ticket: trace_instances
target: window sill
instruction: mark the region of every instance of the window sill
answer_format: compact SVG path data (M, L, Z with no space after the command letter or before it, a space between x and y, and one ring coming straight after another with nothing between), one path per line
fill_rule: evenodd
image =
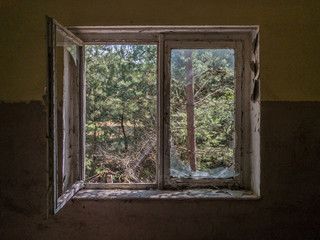
M110 190L84 189L77 192L77 194L72 198L75 200L95 200L93 201L102 200L157 200L161 199L168 200L257 200L261 197L256 195L253 192L244 190L236 190L222 189L218 190L208 189L198 189L174 190Z

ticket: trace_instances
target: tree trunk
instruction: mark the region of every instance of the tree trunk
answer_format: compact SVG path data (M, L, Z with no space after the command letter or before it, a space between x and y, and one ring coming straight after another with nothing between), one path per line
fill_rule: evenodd
M194 103L194 82L193 75L192 54L192 50L185 50L186 66L186 101L187 123L187 151L188 149L187 157L190 167L192 171L196 171L196 157L195 153L196 151L195 130L195 124Z
M133 114L133 129L134 139L136 139L136 125L135 114Z
M124 113L122 113L121 120L121 126L123 134L125 147L125 151L129 150L128 149L128 146L127 139L124 126Z
M93 109L93 119L92 123L94 124L94 131L92 137L92 149L91 156L95 164L96 157L95 154L96 156L96 148L97 128L95 114L96 116L96 108L95 97L93 103L94 104Z
M152 151L156 144L156 140L154 140L151 144L141 155L138 160L134 165L132 168L134 170L140 165L147 159L149 155Z

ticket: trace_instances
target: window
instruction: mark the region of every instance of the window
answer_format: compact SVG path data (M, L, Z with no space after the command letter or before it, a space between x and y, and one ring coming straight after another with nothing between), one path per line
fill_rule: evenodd
M87 97L86 106L86 183L124 183L135 184L139 183L152 184L156 183L157 140L157 44L129 44L122 45L117 44L105 45L87 45L85 49L86 61L86 93Z
M80 188L103 189L172 189L202 187L226 187L252 190L259 195L259 147L260 143L259 130L260 115L259 92L259 60L258 27L254 26L190 26L177 27L173 26L113 27L73 27L65 28L52 19L48 17L48 75L49 201L51 214L57 212ZM92 163L100 162L93 167Z

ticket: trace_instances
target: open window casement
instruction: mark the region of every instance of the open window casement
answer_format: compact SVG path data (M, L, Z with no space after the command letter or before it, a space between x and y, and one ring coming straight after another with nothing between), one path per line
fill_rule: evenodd
M85 109L83 108L85 99L84 90L84 55L83 42L52 18L47 17L48 63L48 114L49 126L48 130L49 142L49 184L48 188L49 214L55 214L72 198L77 191L83 187L84 165L84 143L84 113Z

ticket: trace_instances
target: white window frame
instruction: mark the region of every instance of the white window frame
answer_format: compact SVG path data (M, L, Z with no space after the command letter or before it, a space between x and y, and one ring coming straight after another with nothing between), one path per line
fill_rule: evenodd
M47 111L48 127L47 131L48 139L48 190L47 194L48 202L48 214L56 214L74 195L78 191L83 188L84 170L84 155L85 151L84 146L85 128L85 95L80 93L85 93L85 81L83 73L85 68L84 61L84 51L83 42L54 19L47 17L47 41L48 57L47 100ZM58 122L57 118L58 112L57 88L56 59L56 34L57 32L77 46L77 55L79 56L79 60L77 69L78 89L76 96L72 96L77 99L78 105L69 105L73 108L77 108L78 115L73 117L78 126L76 130L78 133L74 140L77 145L78 152L75 156L77 163L76 169L77 173L77 181L73 182L71 186L59 197L59 191L58 187L62 187L62 182L59 183L59 176L63 171L59 165L58 154ZM61 162L63 163L65 156L62 156Z
M226 39L216 39L214 35L210 34L204 34L208 39L203 39L202 34L195 34L189 35L175 36L174 40L165 41L165 77L164 81L167 88L164 92L170 92L170 68L171 50L176 49L233 49L235 56L235 115L235 149L234 147L235 155L235 170L240 175L230 179L205 179L183 178L172 178L169 171L170 163L170 143L168 138L164 139L165 149L166 149L164 159L164 184L168 187L187 187L200 186L237 187L241 187L241 177L243 173L241 173L242 165L244 165L244 159L241 159L241 149L243 138L241 131L242 121L245 119L241 119L241 111L246 110L246 105L242 104L247 92L241 90L241 85L244 81L244 77L243 73L244 69L244 60L243 56L244 54L242 41L238 40L226 41ZM166 132L165 136L169 136L170 133L170 96L164 97L165 103L165 109L169 112L164 115L169 117L164 121L169 123L164 125L165 131Z
M157 57L158 62L157 77L157 164L156 183L145 184L105 183L84 183L85 139L85 73L81 74L80 108L81 135L80 145L82 143L80 158L82 170L81 178L77 188L68 196L60 208L81 188L94 189L174 189L189 187L225 187L251 190L260 195L260 138L259 134L260 118L259 87L259 26L124 26L102 27L81 27L68 27L67 31L82 42L81 52L82 62L81 67L84 71L84 45L136 44L156 44L158 52ZM235 148L235 168L240 175L231 179L177 179L170 177L170 145L169 141L170 121L170 54L171 50L180 48L206 48L210 49L219 48L231 48L235 50L235 129L236 133ZM54 153L56 145L53 134L49 135L49 163L56 169ZM50 81L54 74L49 72L48 95L53 94L55 86ZM49 174L49 190L55 189L55 182L52 176L56 174L51 170ZM49 119L54 117L53 109L49 110ZM49 193L51 197L49 202L53 203L57 196L52 197ZM49 53L53 42L48 41ZM49 24L48 32L52 31ZM55 64L49 61L49 66ZM56 206L54 213L58 211Z

